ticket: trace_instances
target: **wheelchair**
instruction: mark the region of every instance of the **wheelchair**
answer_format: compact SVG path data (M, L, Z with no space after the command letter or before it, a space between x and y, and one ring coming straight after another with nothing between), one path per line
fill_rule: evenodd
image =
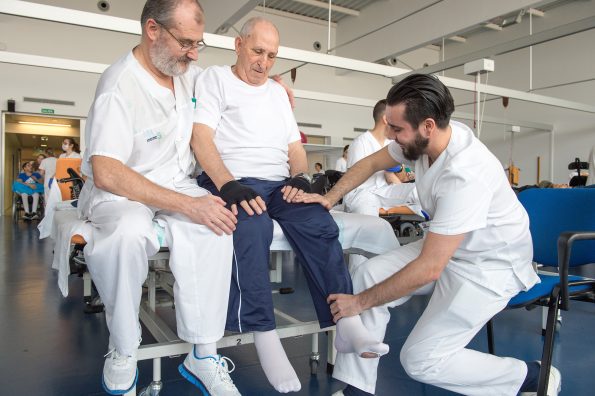
M21 195L13 192L12 213L14 223L18 223L19 219L30 220L25 218L24 215L25 211ZM44 215L44 209L45 205L43 192L39 196L39 200L37 209L36 213L39 219L42 219ZM30 194L28 197L29 203L29 207L32 207L33 198Z

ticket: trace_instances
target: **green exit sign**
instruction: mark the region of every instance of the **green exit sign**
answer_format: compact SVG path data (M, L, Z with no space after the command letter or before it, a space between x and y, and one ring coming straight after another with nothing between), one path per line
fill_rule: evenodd
M42 114L53 114L55 113L54 109L44 108L42 108L41 111Z

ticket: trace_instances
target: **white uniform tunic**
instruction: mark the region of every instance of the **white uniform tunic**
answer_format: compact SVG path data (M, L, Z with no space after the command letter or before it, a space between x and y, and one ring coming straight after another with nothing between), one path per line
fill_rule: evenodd
M239 79L232 73L231 66L212 66L205 70L198 79L197 85L201 90L195 114L194 122L206 125L215 131L214 142L227 169L237 179L249 177L272 181L280 181L289 178L288 145L301 139L295 118L287 99L287 94L281 85L269 79L261 86L252 86ZM276 117L269 117L272 112Z
M384 171L378 171L369 178L362 184L344 196L345 207L347 212L378 216L378 210L381 208L388 208L396 206L405 205L409 207L415 212L421 214L419 205L417 203L417 194L414 183L408 183L392 185L388 184L385 178ZM350 146L347 161L347 168L351 168L356 163L362 159L373 154L389 144L391 141L386 138L381 146L370 131L367 131L355 139Z
M416 182L422 207L431 216L430 231L442 235L467 234L436 283L423 286L415 294L433 293L430 302L401 350L401 361L408 374L418 381L435 385L458 393L470 395L516 395L528 371L524 362L510 358L502 358L464 348L490 318L505 307L511 297L533 286L539 280L532 267L532 245L527 214L510 187L498 161L464 124L451 121L452 134L447 147L430 167L426 154L415 162ZM399 248L392 252L374 258L359 267L353 275L354 293L358 293L382 281L400 270L420 254L423 240ZM375 389L378 359L363 359L351 354L339 354L333 376L372 394ZM383 339L390 316L388 309L402 304L411 297L406 297L361 313L363 322L378 339ZM404 161L400 147L395 143L390 143L389 152L396 161Z
M342 158L337 159L335 166L335 170L341 172L346 172L347 170L347 162L345 158L341 157Z
M57 159L51 155L50 157L43 159L40 164L39 168L44 170L44 201L47 206L49 194L50 188L49 184L51 179L55 177Z
M79 159L82 158L81 154L74 151L69 154L64 153L60 154L59 158L75 158Z
M194 180L188 177L193 168L193 158L189 145L192 129L193 98L195 79L200 70L192 66L187 73L173 79L175 93L157 83L130 52L107 69L100 80L86 126L87 147L81 171L88 177L80 197L79 209L82 216L89 219L93 226L93 234L84 251L89 270L105 305L107 322L110 332L110 343L122 354L131 354L138 345L140 334L138 316L142 285L147 275L147 257L156 253L160 246L152 224L154 219L164 227L166 240L170 250L170 266L176 279L174 289L176 304L177 329L179 337L191 343L209 343L217 341L223 335L231 272L232 236L217 236L205 226L194 223L181 214L159 210L100 189L94 185L91 157L97 155L113 158L160 186L188 195L197 197L207 194L206 190L199 188Z
M174 78L175 95L168 89L158 84L153 78L138 62L131 52L113 65L103 74L98 86L94 103L90 111L86 129L86 138L87 146L82 166L82 172L89 177L84 189L94 190L92 168L90 160L92 156L99 155L116 159L153 182L167 188L172 188L174 182L187 179L192 170L194 160L189 145L192 129L192 122L194 82L201 69L192 66L184 76ZM81 199L83 213L91 213L95 205L101 202L126 199L105 191L97 190Z

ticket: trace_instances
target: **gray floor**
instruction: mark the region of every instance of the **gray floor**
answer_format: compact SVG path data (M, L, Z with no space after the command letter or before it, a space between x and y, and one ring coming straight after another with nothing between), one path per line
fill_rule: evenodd
M14 224L10 218L3 217L0 221L0 312L4 313L0 325L0 395L103 395L100 378L108 336L103 314L87 315L83 313L82 281L74 276L70 279L70 295L64 299L58 290L56 273L50 269L52 250L50 240L39 241L35 222ZM595 376L591 375L595 362L595 344L587 338L595 329L595 305L583 303L573 303L570 312L564 313L563 326L558 336L554 361L563 374L563 395L595 395ZM381 359L377 395L450 395L451 393L413 381L404 372L399 361L399 351L426 302L426 298L416 298L394 311L386 340L390 344L391 353ZM539 359L541 352L540 311L515 310L502 312L495 321L496 349L499 354L530 360ZM344 386L325 374L326 357L324 352L318 375L311 377L308 363L310 347L310 337L297 337L283 342L302 383L301 395L328 395ZM231 375L243 395L272 395L277 394L269 385L259 365L252 345L221 350L236 363L236 371ZM284 269L284 286L296 287L297 292L290 295L275 295L276 306L303 320L313 320L314 315L301 271L288 264ZM177 366L184 357L163 360L164 395L196 395L197 391L178 374ZM149 384L151 377L151 362L139 362L139 386ZM484 330L471 342L471 347L483 351L487 351ZM144 330L143 343L153 342L152 338ZM321 351L326 351L325 337L321 336Z

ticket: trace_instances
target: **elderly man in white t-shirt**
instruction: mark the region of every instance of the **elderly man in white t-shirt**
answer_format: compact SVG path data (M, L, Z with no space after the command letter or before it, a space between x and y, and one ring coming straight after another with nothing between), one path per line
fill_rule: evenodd
M90 273L105 306L107 324L110 332L109 349L103 371L103 387L110 394L124 394L134 388L138 377L136 356L140 341L139 307L143 285L148 272L148 257L160 251L160 242L154 221L164 228L164 236L170 251L170 266L176 281L174 287L178 336L195 345L179 368L182 375L206 394L220 396L240 395L228 374L227 358L217 355L216 342L223 336L231 273L232 237L236 219L220 198L210 194L189 177L195 166L190 148L196 75L201 71L190 63L198 57L198 49L203 46L204 17L202 8L196 0L147 0L141 16L142 34L140 44L108 68L100 79L86 125L87 146L81 170L88 178L80 195L79 208L82 216L91 222L93 232L84 251Z
M494 315L506 307L509 300L521 291L529 289L539 280L532 267L532 245L528 216L509 185L498 160L474 135L466 125L449 120L455 106L450 92L438 79L430 75L414 74L401 81L388 92L386 120L395 136L394 142L352 167L326 196L304 195L299 201L318 202L329 208L342 196L368 178L373 172L393 166L398 162L414 161L417 189L422 207L430 216L429 232L425 238L370 260L358 267L353 276L355 295L334 295L329 297L335 320L360 314L367 327L379 338L383 338L390 318L389 308L400 305L416 294L432 294L429 304L401 349L401 361L407 373L414 379L465 395L517 395L518 391L536 394L540 363L499 357L465 348L467 344ZM378 361L362 359L352 354L339 353L333 375L349 385L341 393L346 396L374 394ZM559 371L552 367L547 395L556 395L560 388L561 379Z
M279 45L279 35L275 26L266 19L258 17L247 20L235 42L237 60L235 65L207 68L197 80L197 106L191 147L205 172L199 178L199 184L215 194L220 195L238 218L234 239L233 274L228 311L227 329L241 332L252 331L259 358L268 380L280 393L298 391L301 385L283 349L275 329L274 313L268 273L269 249L272 240L273 218L279 223L305 271L309 286L321 327L331 326L333 322L327 299L331 293L351 293L352 287L338 239L338 228L329 213L319 206L292 203L297 194L311 188L306 174L308 166L297 125L285 92L278 84L269 80L268 75L275 61ZM387 352L387 347L371 337L358 316L338 322L338 349L375 358Z

